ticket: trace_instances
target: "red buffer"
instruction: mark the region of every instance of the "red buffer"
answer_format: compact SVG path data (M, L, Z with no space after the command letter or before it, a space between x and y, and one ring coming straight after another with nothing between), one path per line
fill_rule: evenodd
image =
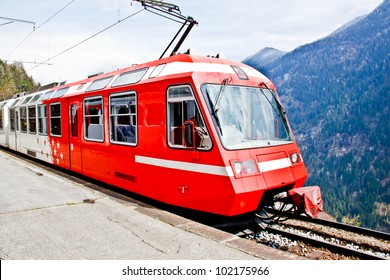
M309 186L311 187L296 188L288 191L288 197L290 197L293 203L298 209L301 212L305 212L309 216L315 219L318 217L319 213L323 211L323 203L320 188L317 186Z

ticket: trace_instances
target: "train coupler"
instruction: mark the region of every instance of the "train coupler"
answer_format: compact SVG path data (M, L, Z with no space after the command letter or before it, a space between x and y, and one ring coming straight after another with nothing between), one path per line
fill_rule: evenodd
M310 186L308 187L295 188L290 190L267 196L263 205L256 210L254 220L261 228L265 229L270 224L285 220L296 215L305 214L315 220L323 209L323 203L320 188L317 186Z

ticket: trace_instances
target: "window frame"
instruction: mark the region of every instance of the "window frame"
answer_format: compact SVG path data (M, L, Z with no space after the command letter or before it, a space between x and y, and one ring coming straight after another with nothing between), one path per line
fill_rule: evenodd
M9 114L10 132L15 132L16 128L15 115L15 107L10 107L9 110Z
M125 91L127 92L114 93L109 96L109 119L110 139L110 143L119 145L132 146L138 146L138 100L136 91ZM129 96L130 98L134 98L134 104L135 112L131 112L131 106L129 112L124 114L116 113L112 113L112 109L111 105L112 103L112 99L117 98L126 97L124 96ZM117 126L126 129L126 126L133 126L134 128L135 139L134 142L114 140L114 136L117 131ZM129 115L129 125L118 124L118 117L125 117ZM117 120L115 124L113 124L113 120Z
M157 65L152 71L148 77L148 79L150 79L155 78L159 76L166 66L167 65L166 63L162 63L162 64Z
M22 102L21 105L23 105L29 103L33 96L32 95L28 95L30 96L25 97Z
M41 101L50 99L50 98L53 94L55 91L56 90L50 90L46 92L40 97L39 101L40 100Z
M38 135L46 136L48 135L48 131L47 112L47 105L45 104L39 104L37 107L37 112L38 130ZM41 116L40 112L44 112L44 114L45 115ZM44 108L42 111L41 108ZM41 133L41 129L42 127L42 131ZM43 125L44 124L46 125Z
M27 107L27 111L28 129L28 133L34 135L38 134L37 133L37 112L35 104ZM32 108L35 112L34 116L32 117L30 117L30 111ZM34 131L30 130L33 128L34 128Z
M209 128L207 127L204 116L201 110L193 89L190 84L182 84L178 85L172 85L167 88L166 95L166 110L167 114L166 131L166 139L167 143L170 148L185 149L189 149L192 147L185 146L184 131L183 125L186 120L184 120L184 102L194 101L195 117L197 118L198 116L203 124L202 130L204 130L208 136L209 142L209 146L202 147L197 145L195 150L204 151L210 151L213 147L213 143ZM171 141L172 139L172 134L175 134L174 130L172 130L171 123L171 104L180 104L181 108L181 116L182 114L181 127L182 131L181 132L182 144L175 144ZM180 97L170 97L170 90L178 88L188 88L191 94L187 96ZM179 128L180 127L175 127L172 129Z
M86 92L90 92L100 90L106 88L108 85L112 80L114 76L112 75L110 76L108 76L100 78L93 80L86 90L84 91Z
M21 106L20 108L19 106L20 122L20 132L23 133L27 133L28 129L27 111L27 106Z
M105 139L105 125L104 118L104 97L101 95L96 95L98 96L93 96L87 97L83 99L83 132L84 130L83 136L86 141L98 142L103 143ZM86 108L88 108L86 104L89 100L93 100L94 99L100 99L101 101L101 114L94 115L90 114L86 114ZM97 138L88 137L89 131L88 133L88 128L89 130L91 124L96 124L100 126L101 125L102 126L102 130L101 135L102 133L102 137L101 139ZM86 118L94 118L96 117L100 118L98 123L91 123L87 126ZM99 114L99 109L98 112Z
M71 118L70 122L71 126L71 130L70 133L72 137L79 137L78 129L79 119L79 107L78 103L72 103L70 107Z
M58 137L62 137L62 124L61 120L62 112L62 107L60 102L53 102L55 103L51 103L49 107L49 111L50 127L50 136ZM59 119L59 124L60 124L59 128L60 134L57 134L53 133L53 120L56 120ZM52 107L56 106L59 105L60 111L59 116L52 116Z
M121 73L113 82L111 85L112 88L117 87L133 84L135 84L142 80L142 79L148 71L149 67L144 67L146 68L142 68L125 72Z
M69 89L70 88L69 86L67 87L61 88L55 91L54 94L51 95L50 98L51 99L62 97Z

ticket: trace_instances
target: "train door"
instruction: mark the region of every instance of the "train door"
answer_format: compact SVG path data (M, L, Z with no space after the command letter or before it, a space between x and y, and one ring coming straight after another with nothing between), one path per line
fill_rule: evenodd
M8 130L9 128L8 135L8 140L9 148L13 150L18 150L18 144L17 146L18 141L19 127L19 110L17 106L15 106L19 103L20 99L16 99L10 103L8 110L9 110L9 125Z
M195 152L191 154L192 159L198 160L199 155L198 151L210 150L212 145L209 133L206 127L193 93L191 87L187 85L182 85L180 86L173 86L168 89L167 112L168 110L168 128L167 135L169 146L173 148L184 149L191 149Z
M80 173L82 173L82 158L81 154L82 150L81 147L82 127L81 123L82 119L81 116L81 112L82 108L81 103L77 97L69 98L69 126L70 124L69 131L70 129L69 138L69 147L70 169L73 171Z

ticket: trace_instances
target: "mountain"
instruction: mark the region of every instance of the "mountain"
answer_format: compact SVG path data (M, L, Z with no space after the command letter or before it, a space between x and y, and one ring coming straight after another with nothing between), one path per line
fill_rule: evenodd
M250 56L243 60L243 63L250 65L255 68L260 69L265 65L266 65L280 58L285 54L288 52L281 51L277 49L268 47L263 49L262 49L256 53Z
M22 63L16 63L10 65L0 60L0 101L10 98L13 94L18 92L22 92L35 89L39 87L39 85L35 83L32 77L28 76L24 68Z
M328 36L312 43L299 47L275 60L258 68L274 82L284 105L310 174L306 185L320 185L323 194L325 210L339 218L358 219L361 226L390 231L390 102L390 90L390 0L386 0L368 15L348 23ZM259 63L255 56L245 62L257 69Z

